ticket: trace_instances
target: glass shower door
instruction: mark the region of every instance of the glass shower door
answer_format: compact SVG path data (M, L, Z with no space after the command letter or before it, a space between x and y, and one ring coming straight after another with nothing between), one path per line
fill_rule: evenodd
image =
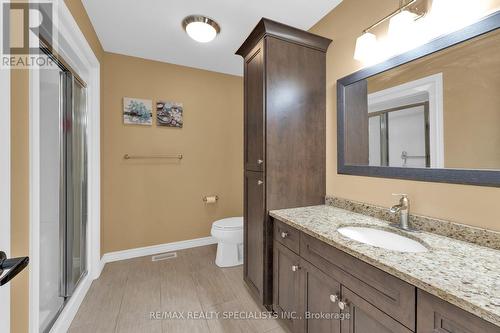
M61 310L74 291L81 279L87 272L86 258L87 220L87 99L85 85L76 79L71 72L61 64L59 68L40 69L40 163L41 180L40 189L40 209L41 213L40 234L40 332L47 332L57 318Z
M61 208L63 203L62 188L63 184L62 179L63 166L61 162L62 152L61 134L62 130L62 89L61 82L63 71L57 67L50 69L40 69L40 218L40 298L39 302L40 312L40 331L43 331L50 326L64 304L65 298L60 295L59 286L61 278L60 267L60 254L62 249L60 244L61 234L60 226L62 217Z
M87 148L86 144L87 140L86 135L87 122L86 103L86 94L85 87L71 75L69 73L67 84L71 86L71 94L68 96L67 103L71 105L71 109L67 109L66 116L68 119L67 123L72 125L65 128L66 146L66 216L65 261L64 296L71 296L79 281L83 277L86 272L86 235L87 213Z

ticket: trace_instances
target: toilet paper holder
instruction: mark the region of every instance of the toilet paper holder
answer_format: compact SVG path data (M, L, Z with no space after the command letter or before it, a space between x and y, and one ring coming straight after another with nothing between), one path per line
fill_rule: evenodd
M202 198L204 203L208 204L217 202L219 199L220 198L216 195L212 196L205 196Z

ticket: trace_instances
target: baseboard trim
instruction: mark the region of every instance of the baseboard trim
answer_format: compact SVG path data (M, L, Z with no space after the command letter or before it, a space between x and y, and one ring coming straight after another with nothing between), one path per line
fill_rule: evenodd
M76 315L79 308L91 286L92 280L91 276L88 273L81 281L74 292L72 296L62 310L57 319L49 331L52 333L67 332L73 320Z
M211 236L207 237L162 244L120 251L112 252L104 254L101 260L101 270L103 269L106 263L130 259L145 256L153 255L162 253L209 245L216 244L217 242L215 238Z

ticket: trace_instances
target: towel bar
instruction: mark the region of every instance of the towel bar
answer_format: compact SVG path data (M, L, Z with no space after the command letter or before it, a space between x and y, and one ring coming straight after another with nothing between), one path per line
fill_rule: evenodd
M183 159L183 155L182 154L170 155L132 155L126 154L122 157L126 160L133 159L176 159L180 160Z

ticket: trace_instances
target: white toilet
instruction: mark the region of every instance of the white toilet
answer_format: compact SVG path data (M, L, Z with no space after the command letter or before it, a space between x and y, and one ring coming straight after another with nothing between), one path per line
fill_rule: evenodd
M218 242L216 258L215 262L218 267L228 267L240 265L243 263L243 217L231 217L215 221L212 226L211 234Z

